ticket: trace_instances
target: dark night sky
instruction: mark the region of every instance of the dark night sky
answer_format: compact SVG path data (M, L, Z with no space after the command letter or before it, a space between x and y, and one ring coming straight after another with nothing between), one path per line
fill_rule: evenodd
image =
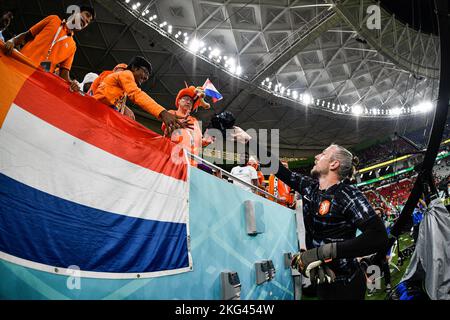
M431 33L438 34L437 27L437 19L434 10L435 12L434 0L381 0L381 4L383 8L390 12L395 13L396 17L401 21L408 24L417 30L421 29L424 33Z

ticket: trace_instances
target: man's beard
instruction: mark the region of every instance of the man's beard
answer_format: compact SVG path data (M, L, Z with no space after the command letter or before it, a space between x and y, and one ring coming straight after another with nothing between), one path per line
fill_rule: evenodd
M310 174L313 179L318 179L320 175L320 172L318 171L313 167L313 168L310 173Z

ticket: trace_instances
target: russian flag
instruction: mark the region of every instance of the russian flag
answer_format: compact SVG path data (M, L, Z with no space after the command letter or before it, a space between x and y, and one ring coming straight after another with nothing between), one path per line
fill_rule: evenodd
M213 102L215 103L220 100L224 98L223 97L218 91L209 79L209 77L205 82L203 86L203 88L205 92L206 95L212 98Z
M0 54L0 150L0 258L24 266L48 272L66 274L67 269L76 266L84 277L121 279L152 277L180 273L192 270L188 241L189 166L186 161L174 163L171 158L175 145L166 139L93 99L69 92L67 85L54 75L42 72L4 55Z

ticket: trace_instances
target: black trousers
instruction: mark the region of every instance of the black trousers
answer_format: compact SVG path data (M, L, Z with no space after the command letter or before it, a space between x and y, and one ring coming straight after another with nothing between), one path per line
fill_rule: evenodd
M328 284L321 284L317 286L317 295L320 300L364 300L366 291L366 279L364 274L362 270L358 268L353 279L349 282L345 281L339 281L334 283Z
M382 272L383 272L385 285L391 284L391 276L389 264L386 258L381 264L381 268Z

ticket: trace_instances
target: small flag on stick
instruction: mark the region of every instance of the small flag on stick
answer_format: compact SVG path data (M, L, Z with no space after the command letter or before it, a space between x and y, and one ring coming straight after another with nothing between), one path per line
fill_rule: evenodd
M206 96L207 96L211 97L213 102L215 103L220 100L224 98L223 97L218 91L209 79L209 77L205 82L203 86Z

